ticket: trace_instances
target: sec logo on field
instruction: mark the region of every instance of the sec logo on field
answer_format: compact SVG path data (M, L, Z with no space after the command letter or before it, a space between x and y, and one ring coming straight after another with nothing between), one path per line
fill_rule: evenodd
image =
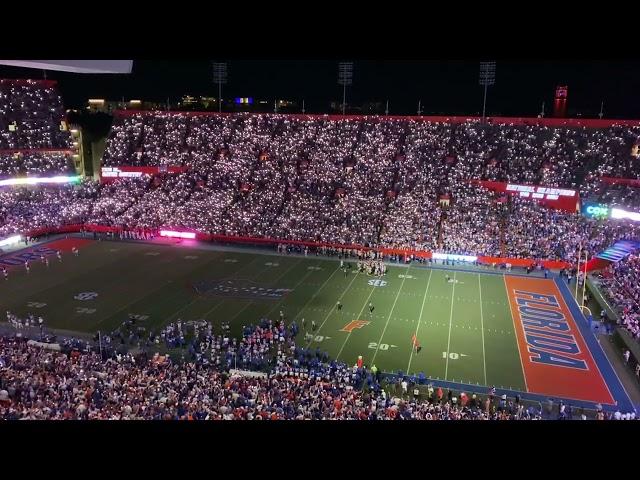
M96 298L99 294L96 292L82 292L74 296L74 299L84 301L92 300Z
M377 279L372 279L368 281L368 283L370 286L379 287L383 287L387 285L387 282L383 280Z

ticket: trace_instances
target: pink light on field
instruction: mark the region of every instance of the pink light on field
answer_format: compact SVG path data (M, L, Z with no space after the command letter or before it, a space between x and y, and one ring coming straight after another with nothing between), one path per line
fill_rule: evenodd
M181 238L186 239L194 239L196 238L196 234L192 232L183 232L167 230L161 230L160 232L160 236L163 237Z

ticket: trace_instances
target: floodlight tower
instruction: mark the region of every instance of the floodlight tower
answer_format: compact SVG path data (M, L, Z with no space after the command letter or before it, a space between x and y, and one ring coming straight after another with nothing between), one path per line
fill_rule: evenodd
M214 83L218 84L219 95L218 96L219 108L219 112L221 112L222 99L221 96L222 89L222 85L227 83L227 63L223 63L213 62L213 75Z
M346 87L352 85L353 75L353 62L340 62L338 69L338 84L343 86L343 95L342 110L342 114L345 115L346 105Z
M480 69L479 84L484 87L484 95L482 117L482 121L485 121L486 104L487 92L488 86L494 85L495 83L496 61L490 62L480 62Z

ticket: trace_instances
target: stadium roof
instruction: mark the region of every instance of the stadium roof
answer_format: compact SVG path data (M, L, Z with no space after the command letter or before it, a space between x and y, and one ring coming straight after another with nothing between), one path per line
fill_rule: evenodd
M131 74L132 68L133 60L0 60L0 64L19 67L79 73L100 74Z

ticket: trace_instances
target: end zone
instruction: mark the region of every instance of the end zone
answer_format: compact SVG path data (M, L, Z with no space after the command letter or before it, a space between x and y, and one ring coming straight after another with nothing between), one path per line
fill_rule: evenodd
M25 261L39 261L42 256L48 256L55 255L58 250L65 252L71 252L74 247L79 249L88 244L94 242L94 240L75 237L49 241L33 246L24 248L0 257L0 265L9 268L17 266L23 266Z
M549 279L505 276L505 284L511 307L522 365L528 392L560 398L599 403L603 405L617 405L630 411L633 407L595 338L592 333L585 330L586 325L578 308L572 300L566 286Z

